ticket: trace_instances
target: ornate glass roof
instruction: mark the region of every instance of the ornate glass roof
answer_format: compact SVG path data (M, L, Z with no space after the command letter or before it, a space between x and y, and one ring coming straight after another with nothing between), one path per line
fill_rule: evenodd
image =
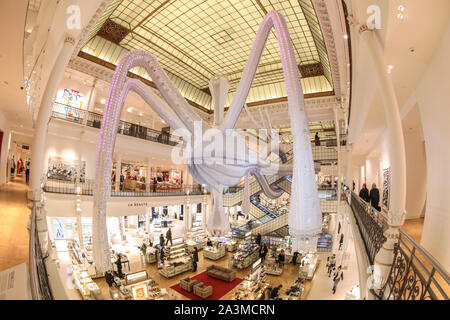
M191 99L210 109L210 101L206 102L199 92L208 94L209 79L216 74L226 74L230 82L230 93L234 92L239 81L259 26L267 12L275 10L283 14L286 19L296 52L296 56L302 76L302 82L305 93L320 93L333 91L331 73L326 49L320 28L311 0L287 1L259 0L114 0L98 22L81 51L86 54L116 65L121 56L130 49L142 49L153 53L168 73L178 80L185 96L191 94ZM277 41L274 32L267 42L248 102L286 96ZM132 72L150 80L145 71L136 69Z

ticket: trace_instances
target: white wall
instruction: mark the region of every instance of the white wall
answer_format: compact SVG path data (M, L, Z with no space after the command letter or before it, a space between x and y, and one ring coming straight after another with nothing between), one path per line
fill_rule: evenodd
M427 198L425 220L421 244L450 272L450 203L449 199L450 181L450 92L450 24L449 22L442 36L441 44L425 73L415 93L420 111L425 141L427 169Z

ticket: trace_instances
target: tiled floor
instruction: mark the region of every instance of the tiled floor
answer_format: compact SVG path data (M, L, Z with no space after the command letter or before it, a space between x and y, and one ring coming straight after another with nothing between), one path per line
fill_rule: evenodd
M424 218L419 218L417 219L412 219L406 220L401 228L404 232L410 236L414 241L420 244L423 228L424 222Z
M26 195L27 187L24 181L24 177L19 176L0 189L0 270L4 270L24 262L28 263L28 245L29 237L27 228L26 228L30 211L27 207Z

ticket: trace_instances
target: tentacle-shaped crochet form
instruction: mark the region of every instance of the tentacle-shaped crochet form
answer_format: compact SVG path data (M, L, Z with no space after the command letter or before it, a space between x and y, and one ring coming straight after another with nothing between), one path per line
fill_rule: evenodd
M277 11L271 11L266 16L259 29L236 92L231 104L230 108L222 125L222 129L233 128L237 121L247 97L266 43L271 30L274 28L279 46L288 100L288 106L294 140L294 153L291 201L289 219L289 228L291 235L299 239L295 245L296 249L302 250L306 247L305 243L311 243L309 239L321 231L322 214L320 209L315 179L311 145L310 144L309 130L305 108L303 92L300 79L300 75L295 58L294 50L287 26L283 17Z
M127 53L120 61L116 68L106 106L101 128L97 155L94 197L93 232L94 260L100 272L110 269L110 262L106 223L106 205L110 192L110 176L114 146L123 103L129 90L134 90L143 96L172 127L183 130L180 134L189 142L193 134L196 121L200 122L204 133L209 128L192 109L171 82L154 56L150 53L138 50ZM272 11L265 18L258 32L250 57L245 68L230 110L221 128L222 133L226 135L225 130L234 127L246 99L266 42L272 27L275 29L281 53L281 58L287 91L289 112L291 117L291 125L294 137L294 150L297 155L294 159L291 210L289 217L290 233L299 239L315 234L321 230L321 215L315 183L311 148L299 72L296 63L293 47L285 21L276 11ZM234 164L228 164L225 160L225 165L219 166L214 161L209 164L203 163L203 155L200 163L191 162L187 165L194 179L212 189L214 197L214 208L208 229L215 235L223 234L230 229L221 205L223 187L235 185L250 169L254 171L264 190L269 194L273 192L262 175L262 171L270 171L270 165L257 164L254 168L242 154L233 155ZM127 71L138 66L143 67L149 74L164 98L167 104L135 81L127 81ZM197 155L191 154L189 160L194 160ZM209 158L214 159L215 154Z

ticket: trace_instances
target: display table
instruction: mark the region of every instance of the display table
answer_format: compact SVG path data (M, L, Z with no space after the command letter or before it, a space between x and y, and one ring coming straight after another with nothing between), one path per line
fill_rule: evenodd
M204 250L203 254L204 258L206 258L212 260L217 260L225 256L226 254L225 245L219 244L217 247L213 246L214 247L209 246L205 247Z
M266 257L265 262L264 262L266 267L265 270L266 273L272 275L281 275L283 271L283 269L279 267L280 266L276 263L276 259L273 257Z
M173 245L168 248L166 252L166 257L163 264L160 264L158 272L165 277L169 278L193 269L193 263L188 250L188 245L185 243L183 238L178 238L173 240Z
M205 239L196 237L195 238L186 240L186 244L188 245L189 252L193 252L195 247L198 251L202 250L206 245L206 243Z
M231 239L226 242L226 248L228 252L235 252L237 249L237 241L232 239Z
M89 275L87 271L82 269L79 265L75 265L71 267L73 268L73 273L72 271L75 286L81 295L84 300L102 300L103 298L100 292L100 288L98 286L92 279Z
M309 253L308 252L300 261L299 274L299 278L302 278L310 280L313 278L316 269L319 261L318 256L317 254Z
M147 264L151 264L157 262L157 249L152 247L147 247L145 257L145 261Z
M244 269L246 268L259 259L259 250L258 246L254 246L248 251L240 251L238 252L233 255L231 261L233 266L239 269Z

